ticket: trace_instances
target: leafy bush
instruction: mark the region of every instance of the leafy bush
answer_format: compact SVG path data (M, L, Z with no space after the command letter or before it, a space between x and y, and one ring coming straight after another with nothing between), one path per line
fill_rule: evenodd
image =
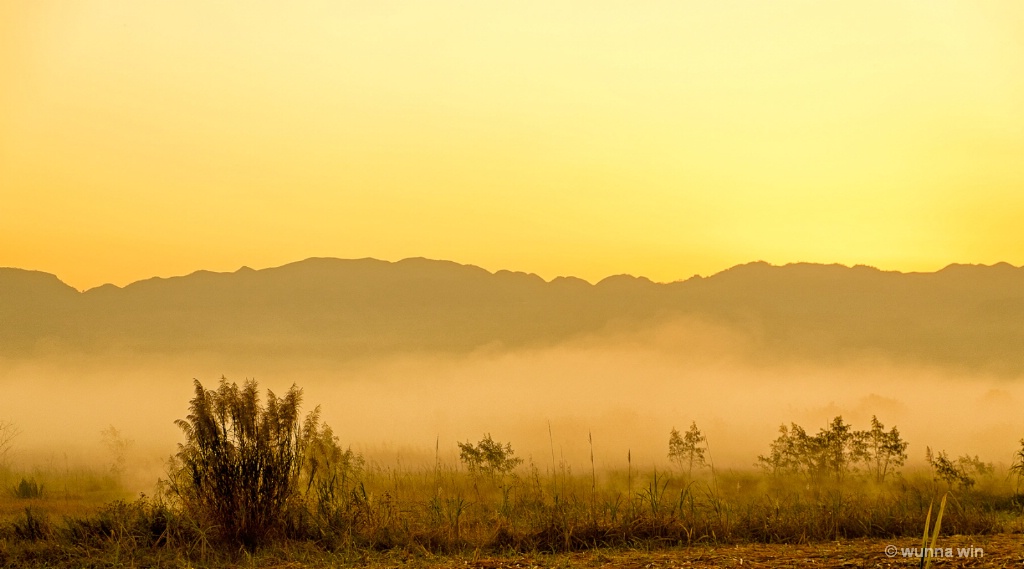
M679 431L673 428L670 433L668 458L677 463L680 467L686 464L688 475L692 475L693 466L701 467L706 466L705 449L702 445L706 445L706 438L693 421L685 435L681 435Z
M195 396L190 402L190 412L186 419L175 421L186 437L171 462L170 492L179 499L186 512L196 520L216 528L222 539L253 549L281 530L289 510L297 501L303 450L309 438L298 417L302 391L294 384L283 398L278 398L268 390L266 405L261 404L255 381L248 381L241 387L222 378L217 391L206 390L199 381L195 380ZM307 430L318 425L318 415L315 410L306 421Z
M116 477L124 475L127 469L128 461L128 455L134 445L134 441L125 437L121 431L112 425L100 432L101 440L110 457L110 471Z
M872 417L872 429L868 431L856 431L838 415L828 426L812 436L794 422L789 429L784 424L779 428L780 435L771 445L770 454L758 456L758 462L764 469L776 474L786 472L803 474L814 483L828 478L841 483L849 473L858 471L858 465L863 465L881 482L890 474L904 464L907 457L905 452L908 444L902 440L896 427L886 432L876 417Z
M12 489L12 494L15 498L22 499L33 499L42 498L44 489L43 485L38 483L33 479L28 479L22 478L19 484Z
M482 473L493 477L497 474L506 474L523 462L522 458L514 457L514 452L510 443L503 444L493 440L489 433L475 445L469 442L463 443L458 443L460 450L460 458L472 474Z
M878 421L877 417L872 416L872 428L861 436L865 439L868 467L874 472L877 482L883 482L887 476L904 465L907 458L906 450L909 444L901 439L898 429L894 426L889 431L885 431L884 425Z
M930 447L926 447L926 460L932 469L936 480L940 480L945 482L950 486L959 485L961 489L966 490L970 488L975 484L975 480L964 470L962 466L949 458L945 451L941 451L935 455L931 450Z
M959 486L962 491L970 490L976 483L976 476L983 476L991 475L994 471L993 465L982 461L976 456L963 455L952 461L944 451L934 454L929 447L926 447L926 459L933 471L935 479L946 482L950 487Z

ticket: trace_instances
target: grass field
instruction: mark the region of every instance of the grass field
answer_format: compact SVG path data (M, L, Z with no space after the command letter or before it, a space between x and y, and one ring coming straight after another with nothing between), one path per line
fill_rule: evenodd
M932 524L936 547L948 557L960 547L958 563L977 565L1017 559L1024 530L1024 494L1020 494L1021 459L1006 469L967 455L956 458L927 448L927 465L904 468L908 442L873 418L871 431L858 431L838 417L814 435L795 424L780 428L777 440L746 469L716 469L707 441L694 422L685 434L671 430L667 452L672 468L638 468L628 453L620 468L597 468L592 455L582 467L557 459L552 445L549 463L517 458L512 445L485 436L478 443L459 443L459 459L444 460L438 446L433 461L414 465L370 459L342 447L330 427L321 422L318 409L300 416L301 390L294 387L284 396L260 400L255 381L240 386L222 380L218 390L207 390L197 381L187 417L177 423L186 438L148 493L129 491L128 441L112 428L105 435L111 460L102 468L58 466L23 468L10 464L0 469L0 566L124 567L281 567L355 565L479 566L717 566L736 563L814 565L818 559L826 564L907 564ZM903 548L900 555L885 555L886 545Z
M880 485L854 475L842 483L811 483L799 476L773 476L761 470L713 472L706 469L692 476L680 471L573 471L566 465L522 465L507 474L472 473L457 463L418 468L354 463L338 482L328 502L308 494L301 510L292 509L282 534L252 552L217 541L214 529L194 519L169 495L131 497L110 473L84 471L5 473L8 488L0 496L0 566L209 566L312 567L356 564L446 566L454 563L480 567L548 566L717 566L751 562L768 564L850 559L907 565L883 556L884 544L918 547L927 509L951 488L924 470L911 470ZM988 543L986 565L1021 554L1024 496L1015 493L1014 479L994 470L968 489L953 488L942 524L941 546ZM17 483L28 478L43 484L41 497L17 497Z

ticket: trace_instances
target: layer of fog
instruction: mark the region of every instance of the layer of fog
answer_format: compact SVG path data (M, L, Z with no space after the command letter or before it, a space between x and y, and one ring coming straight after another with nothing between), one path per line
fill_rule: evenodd
M742 338L724 330L689 324L618 337L583 340L553 348L523 352L490 351L464 356L415 355L363 362L268 361L256 356L233 362L210 354L174 359L149 356L67 357L59 360L0 362L0 420L12 421L20 431L6 460L14 467L25 469L88 464L101 469L112 460L101 443L101 431L112 425L133 441L130 470L141 487L161 474L164 461L182 438L173 420L185 417L195 378L212 388L221 376L240 382L250 378L281 395L294 382L304 389L305 409L318 405L342 442L380 464L432 465L436 453L451 465L458 461L457 441L478 441L485 433L513 445L518 455L533 461L542 472L563 459L576 471L589 471L590 435L597 468L625 468L629 452L634 468L666 467L668 431L696 422L708 438L712 458L719 468L750 468L775 437L780 424L794 422L814 433L837 414L859 429L867 429L874 414L888 427L896 424L910 445L911 463L921 463L926 445L956 456L969 453L991 462L1006 464L1024 436L1024 381L875 362L833 364L788 362L756 363Z

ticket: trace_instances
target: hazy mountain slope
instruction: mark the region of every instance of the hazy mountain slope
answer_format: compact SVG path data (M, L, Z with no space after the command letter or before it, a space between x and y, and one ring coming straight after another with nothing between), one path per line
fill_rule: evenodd
M701 314L748 327L768 350L823 358L876 356L892 359L911 359L931 364L989 368L996 372L1024 370L1024 318L1024 271L1003 263L992 267L953 265L935 273L912 273L884 272L862 266L850 268L837 265L794 264L782 267L756 263L733 268L710 278L668 286L680 287L684 305Z
M474 266L412 258L394 263L375 260L311 259L271 269L216 273L202 271L183 277L144 280L122 288L107 285L80 294L49 274L0 268L0 355L22 357L68 350L89 352L125 349L165 353L203 351L349 358L412 351L464 352L484 347L548 346L574 337L612 328L619 330L647 326L683 315L735 327L748 334L764 355L834 360L875 357L1014 372L1024 370L1024 270L1004 264L992 266L952 266L935 273L882 272L871 268L799 264L775 267L761 262L738 266L710 277L662 285L629 276L611 277L595 285L569 277L546 282L534 275L501 271L493 274Z
M48 340L72 333L73 327L69 325L69 321L77 318L80 307L80 293L62 282L55 276L47 273L9 268L0 268L0 355L26 352L38 347Z

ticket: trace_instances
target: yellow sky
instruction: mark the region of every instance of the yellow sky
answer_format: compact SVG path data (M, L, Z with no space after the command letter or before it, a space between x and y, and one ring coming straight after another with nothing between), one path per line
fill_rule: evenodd
M10 0L0 3L0 265L45 270L80 288L206 270L272 266L312 256L399 258L422 256L555 276L569 273L593 280L624 271L667 282L753 260L863 263L898 270L933 270L952 262L1024 264L1024 5L1018 1L708 1L326 2L51 2Z

